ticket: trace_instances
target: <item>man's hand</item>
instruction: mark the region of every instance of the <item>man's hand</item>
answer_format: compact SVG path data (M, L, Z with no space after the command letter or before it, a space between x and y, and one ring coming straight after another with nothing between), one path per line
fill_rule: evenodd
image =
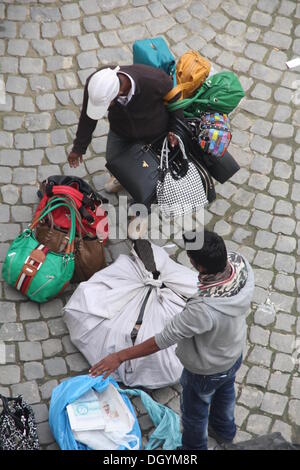
M178 145L178 139L173 132L169 132L168 135L168 140L171 146L172 147L176 147L174 146Z
M68 156L68 161L71 168L75 168L79 166L79 163L82 163L83 159L82 155L75 152L71 151Z
M120 366L122 362L120 358L119 353L112 353L106 357L96 364L92 366L89 372L92 377L96 377L103 374L104 379L106 378L112 373Z

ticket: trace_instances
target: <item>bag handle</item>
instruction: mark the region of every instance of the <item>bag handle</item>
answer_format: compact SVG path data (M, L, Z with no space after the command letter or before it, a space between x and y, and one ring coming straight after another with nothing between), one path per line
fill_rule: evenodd
M33 230L40 221L47 215L54 210L59 207L65 207L69 208L71 217L71 224L68 243L66 250L66 254L69 254L74 251L74 243L76 231L75 214L74 208L69 204L67 204L63 198L55 198L54 200L47 204L43 211L37 216L29 227L30 230ZM65 202L57 202L60 200ZM53 202L55 204L52 206Z
M166 137L163 143L162 149L161 151L160 170L168 170L169 168L169 154L170 150L168 144L168 138ZM173 135L178 139L178 143L184 160L188 160L186 153L184 144L180 136L176 134Z

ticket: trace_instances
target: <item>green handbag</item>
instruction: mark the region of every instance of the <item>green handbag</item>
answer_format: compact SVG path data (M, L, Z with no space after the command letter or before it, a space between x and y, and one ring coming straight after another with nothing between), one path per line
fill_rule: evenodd
M68 205L63 198L57 198L47 204L40 216L33 220L32 224L15 239L10 246L5 259L2 270L3 277L7 283L14 287L33 301L41 303L45 302L58 295L69 283L73 275L75 265L74 254L74 243L76 227L75 211L72 206ZM61 205L69 208L71 219L71 227L69 233L69 240L66 249L64 253L56 253L51 251L44 245L39 243L36 239L34 233L34 229L39 222L48 214Z
M221 113L227 114L233 111L245 95L243 88L237 76L232 72L220 72L209 77L196 92L193 97L177 101L168 105L168 110L172 112L178 109L184 109L185 117L198 117L203 114L203 112L212 110Z

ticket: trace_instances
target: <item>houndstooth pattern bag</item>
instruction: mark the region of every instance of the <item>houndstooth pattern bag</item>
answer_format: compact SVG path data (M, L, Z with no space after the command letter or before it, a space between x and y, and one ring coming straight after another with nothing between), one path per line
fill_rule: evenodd
M181 138L176 135L178 139L180 148L182 155L182 161L186 166L187 170L185 175L175 178L170 169L168 156L169 152L168 141L167 137L164 141L161 153L160 168L160 176L157 185L157 197L158 205L164 216L171 217L181 216L194 211L205 206L208 202L203 185L201 177L195 165L187 159L184 145Z
M25 402L21 396L17 398L7 398L1 395L0 396L0 400L2 400L3 406L3 410L0 416L0 450L39 450L40 448L34 414L32 408Z

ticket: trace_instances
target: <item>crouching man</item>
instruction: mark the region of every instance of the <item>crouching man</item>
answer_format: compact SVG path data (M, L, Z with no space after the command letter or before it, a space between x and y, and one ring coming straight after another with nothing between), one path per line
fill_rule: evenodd
M160 333L140 344L107 356L90 369L90 375L95 377L102 374L105 378L119 367L122 362L149 355L178 343L176 353L184 367L181 379L182 388L181 405L183 432L182 443L183 449L202 450L207 449L208 434L215 438L220 445L232 442L237 431L234 418L235 402L235 376L242 362L242 353L245 345L247 331L246 318L252 299L254 287L254 279L253 272L247 260L237 253L227 253L223 239L215 233L204 230L204 244L200 250L186 251L192 264L199 273L198 293L188 301L184 310L170 321Z

